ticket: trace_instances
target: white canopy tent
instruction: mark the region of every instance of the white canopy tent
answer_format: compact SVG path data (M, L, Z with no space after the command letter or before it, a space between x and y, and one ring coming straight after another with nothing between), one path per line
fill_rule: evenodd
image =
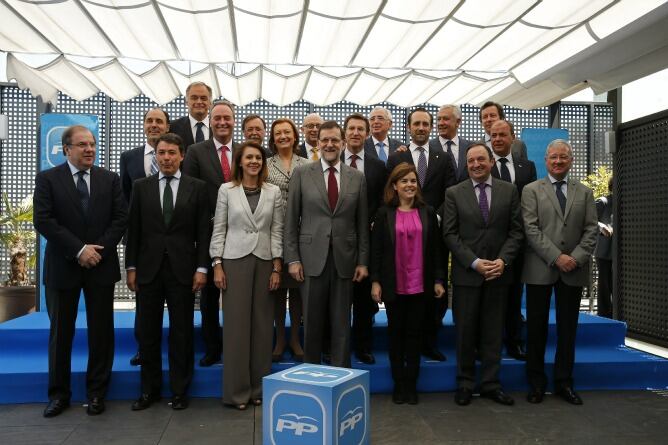
M597 94L668 67L668 0L231 0L0 0L0 50L7 53L6 76L45 100L55 102L59 90L80 101L101 91L120 102L142 93L162 105L183 93L186 84L198 79L214 87L214 96L223 96L242 106L260 98L280 106L303 99L321 106L344 100L364 105L387 101L404 107L422 103L481 103L489 99L521 108L541 107L590 86Z

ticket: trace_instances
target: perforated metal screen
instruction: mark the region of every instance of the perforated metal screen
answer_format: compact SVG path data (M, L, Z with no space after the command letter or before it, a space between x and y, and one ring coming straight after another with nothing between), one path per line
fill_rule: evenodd
M2 153L0 171L2 190L8 192L13 202L17 202L23 197L32 193L36 168L35 148L36 144L37 102L29 93L12 86L2 86L2 113L10 116L10 140L2 142ZM59 101L52 111L66 113L90 113L100 117L100 138L99 145L101 164L118 173L121 153L144 143L142 117L145 111L157 105L145 96L139 96L122 103L114 102L101 93L79 103L63 94L59 94ZM612 105L574 104L561 104L562 127L570 130L576 147L576 176L581 177L591 170L587 153L592 138L598 151L589 157L596 162L610 162L602 152L602 132L612 127ZM234 140L242 140L241 122L247 114L254 113L263 116L268 126L278 117L290 117L299 127L307 114L317 112L326 120L333 119L342 124L346 116L355 112L368 116L374 106L361 106L347 102L342 102L326 107L317 107L305 101L300 101L285 107L278 107L263 100L259 100L243 107L237 107ZM514 123L518 135L524 127L540 128L549 126L549 111L547 107L530 110L522 110L504 106L507 117ZM479 120L479 108L465 103L462 107L462 122L459 133L464 138L476 141L482 139L483 133ZM382 103L393 114L393 123L389 135L407 143L409 138L406 128L407 116L410 110L392 104ZM163 106L173 120L185 115L187 110L182 96ZM117 287L116 299L128 300L133 297L122 281ZM0 248L0 277L7 274L7 253ZM431 105L422 105L436 118L438 107ZM591 114L593 118L593 137L589 132ZM436 121L431 136L437 137ZM123 253L119 247L121 261Z
M615 208L618 260L616 266L616 287L618 318L627 322L630 334L668 347L668 224L668 189L665 184L666 171L668 171L668 110L658 114L621 125L618 132L618 152L615 158Z

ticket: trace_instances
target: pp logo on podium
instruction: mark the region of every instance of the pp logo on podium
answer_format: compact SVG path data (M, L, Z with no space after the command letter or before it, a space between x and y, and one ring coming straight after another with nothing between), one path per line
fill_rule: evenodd
M337 427L335 443L340 444L358 444L365 443L365 437L368 429L366 408L368 404L366 391L361 385L357 385L343 392L338 399L336 410L335 426Z
M271 435L272 443L278 445L318 445L324 443L326 435L325 409L320 400L311 394L285 390L277 392L272 399L270 412L272 429Z
M320 384L325 383L333 383L347 378L353 374L352 372L346 369L330 367L316 366L305 366L298 369L284 373L282 377L289 381Z

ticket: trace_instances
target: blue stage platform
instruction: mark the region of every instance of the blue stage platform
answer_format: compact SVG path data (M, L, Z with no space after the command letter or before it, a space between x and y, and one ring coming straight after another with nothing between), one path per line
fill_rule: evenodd
M624 323L581 313L577 341L576 362L574 374L577 389L625 389L668 388L668 360L629 348L624 346L626 327ZM46 313L34 313L0 324L0 403L24 403L45 401L47 397L48 367L47 358L49 323ZM137 351L133 334L134 312L115 312L116 351L109 399L135 399L139 393L139 368L129 366L129 358ZM423 361L417 389L424 392L451 391L455 389L456 364L454 346L454 328L449 310L439 336L439 346L449 359L444 363ZM382 310L377 316L374 328L376 364L369 366L353 361L353 367L371 371L371 392L391 392L392 384L387 353L387 324L385 314ZM85 315L80 313L74 342L72 368L73 400L84 400L85 373L87 357L87 347ZM223 364L204 369L196 365L191 395L195 397L220 397L222 389ZM526 390L524 363L504 356L500 378L507 390ZM553 362L556 331L553 312L550 318L549 343L545 362L550 374ZM196 362L203 353L203 345L201 341L199 313L196 313ZM163 358L164 378L167 383L167 328L163 336ZM293 366L294 362L287 360L274 366L274 372Z

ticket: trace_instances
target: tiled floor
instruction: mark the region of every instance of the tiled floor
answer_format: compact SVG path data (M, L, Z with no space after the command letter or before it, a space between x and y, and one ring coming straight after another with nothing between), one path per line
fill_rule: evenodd
M388 395L373 395L371 401L371 443L376 444L521 444L563 443L592 445L607 444L668 444L668 391L632 391L610 392L581 392L585 404L580 407L571 406L551 395L539 406L527 404L522 393L513 393L517 404L512 407L500 406L486 399L475 398L469 407L458 407L453 403L453 393L422 394L418 406L394 405ZM55 419L44 419L41 414L44 405L0 405L0 444L80 444L95 445L118 444L226 444L241 445L262 443L262 410L249 408L245 413L224 407L215 399L193 399L187 411L173 412L164 401L143 412L130 412L130 401L107 402L107 412L97 417L88 417L81 405L74 406Z

